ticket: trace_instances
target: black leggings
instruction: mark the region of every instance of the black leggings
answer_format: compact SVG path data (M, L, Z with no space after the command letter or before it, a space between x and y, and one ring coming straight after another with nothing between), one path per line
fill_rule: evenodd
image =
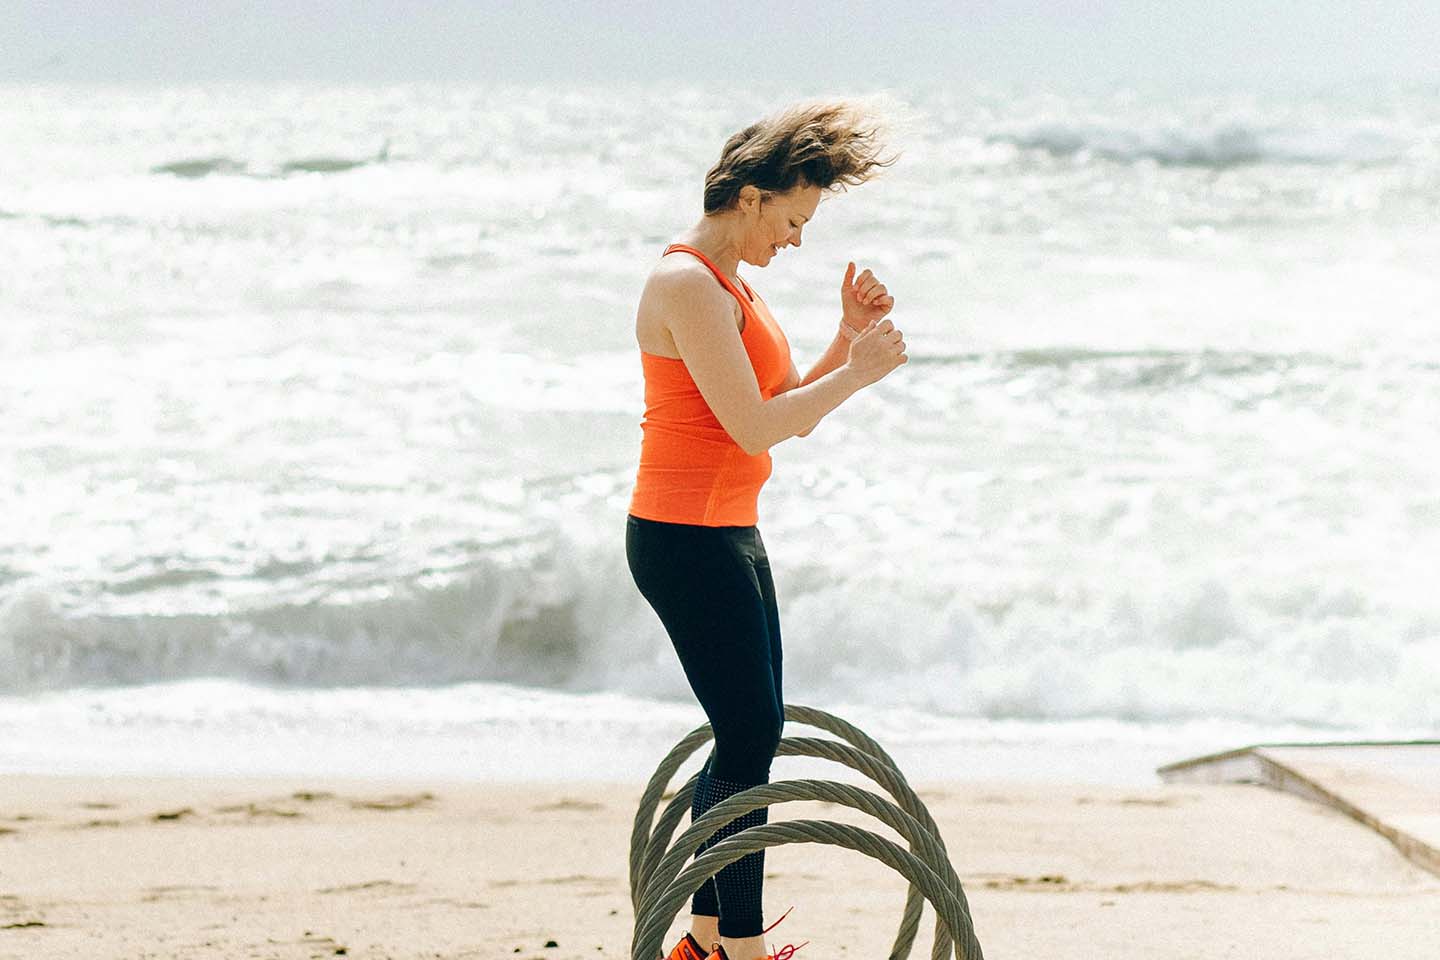
M763 542L756 526L706 526L656 521L627 515L626 550L628 564L636 585L662 621L690 685L714 729L714 745L697 782L692 807L692 822L712 805L751 786L767 782L783 722L781 635L772 577ZM719 917L719 934L728 937L753 937L763 933L762 901L764 850L752 852L721 870L693 895L692 913ZM697 853L747 827L768 822L768 807L760 807L720 828Z

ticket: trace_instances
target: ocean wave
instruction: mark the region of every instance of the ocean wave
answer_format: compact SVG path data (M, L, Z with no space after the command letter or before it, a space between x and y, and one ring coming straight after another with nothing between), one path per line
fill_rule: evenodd
M148 566L118 573L84 609L71 588L44 585L37 577L12 583L0 601L0 694L217 676L282 686L437 685L473 680L495 680L546 685L569 680L586 642L586 627L607 623L608 602L586 576L604 548L585 548L574 535L466 540L443 548L470 551L470 557L440 559L411 573L389 575L351 555L222 571L216 564L153 571ZM251 585L232 595L223 592L228 580Z
M1353 362L1321 353L1304 353L1205 349L1197 350L1147 349L1120 350L1065 346L1055 346L991 352L928 352L910 357L909 364L941 366L984 363L1015 369L1050 367L1062 368L1093 363L1126 362L1167 365L1177 363L1193 364L1200 363L1218 369L1252 370L1257 369L1284 369L1299 365L1321 365L1338 368L1358 366ZM1435 365L1418 361L1413 366L1417 369L1427 369Z
M192 158L173 161L151 167L151 172L170 175L187 179L201 178L214 174L237 174L246 172L246 163L226 156L214 156L205 158Z
M1080 389L1090 392L1158 391L1204 384L1219 388L1227 381L1250 379L1262 385L1267 396L1276 390L1310 392L1318 378L1363 370L1358 361L1315 353L1206 350L1106 350L1058 347L983 353L937 353L912 356L910 364L934 367L948 377L967 371L971 381L1011 384L1043 377L1050 389ZM1375 384L1383 385L1396 375L1406 374L1429 379L1435 365L1413 361L1397 372L1369 371Z
M1066 158L1083 157L1122 163L1149 161L1168 166L1189 166L1221 169L1246 164L1273 163L1322 165L1348 163L1367 165L1391 162L1402 157L1411 144L1390 133L1373 130L1303 130L1228 124L1204 131L1175 128L1140 128L1094 124L1045 123L991 134L989 141Z
M0 211L0 220L32 220L43 224L48 227L77 227L81 228L110 227L130 228L139 225L141 221L132 217L121 215L115 215L86 217L40 212Z
M224 155L196 158L186 158L152 166L150 172L156 174L165 174L186 179L197 179L215 175L233 175L265 178L307 173L338 173L373 164L388 162L390 144L388 138L373 156L353 157L333 155L314 155L282 162L272 170L253 170L247 161Z
M1202 720L1414 729L1440 724L1440 690L1428 665L1440 656L1440 624L1421 610L1392 610L1341 584L1296 581L1271 594L1214 578L1095 582L1079 595L1056 584L967 587L961 583L882 588L887 604L855 602L863 594L843 562L817 559L796 569L777 567L777 591L782 598L787 687L806 702L849 701L964 717L1050 721L1091 718L1167 722ZM606 692L677 701L692 699L662 626L633 586L621 549L593 531L589 540L562 535L527 563L486 562L442 584L420 577L354 602L292 602L217 614L68 615L45 591L29 588L0 607L0 695L214 677L288 688L342 688L365 685L438 687L480 680L575 692ZM934 581L934 566L917 561L915 570L896 572L898 583Z
M389 145L388 139L378 152L372 157L353 158L349 157L324 155L307 157L282 163L279 168L280 175L295 173L333 173L346 171L371 164L385 163L388 159Z

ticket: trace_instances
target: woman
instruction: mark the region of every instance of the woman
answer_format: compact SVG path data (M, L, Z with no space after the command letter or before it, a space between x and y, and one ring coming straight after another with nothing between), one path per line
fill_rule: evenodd
M902 335L885 316L895 303L882 282L849 263L841 287L842 317L830 346L802 380L791 359L788 343L762 298L735 272L740 261L764 268L781 249L798 246L824 192L864 182L895 159L879 160L878 129L858 106L842 100L796 104L731 136L705 180L703 217L663 253L642 291L635 325L646 389L639 468L627 518L626 553L637 588L660 616L686 677L714 729L714 746L696 784L691 821L714 804L753 785L766 783L783 722L780 628L771 572L757 525L757 494L772 470L768 448L792 436L807 436L820 420L857 392L907 362ZM764 851L756 851L729 865L694 894L691 929L671 954L675 960L765 960L761 905ZM752 825L769 822L763 806L715 832L706 847Z

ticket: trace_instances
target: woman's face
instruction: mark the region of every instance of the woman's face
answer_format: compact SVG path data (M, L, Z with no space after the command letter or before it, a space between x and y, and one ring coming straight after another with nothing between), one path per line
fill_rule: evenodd
M820 188L812 186L797 186L786 192L763 196L752 185L742 189L742 211L747 214L744 220L747 226L742 259L759 267L766 266L779 250L792 245L801 246L803 228L814 215L822 194ZM753 195L747 198L745 193L755 190Z

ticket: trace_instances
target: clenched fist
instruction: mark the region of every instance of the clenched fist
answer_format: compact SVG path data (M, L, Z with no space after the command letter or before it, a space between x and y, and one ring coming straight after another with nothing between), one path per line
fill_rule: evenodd
M872 320L850 344L847 365L860 375L865 386L877 382L899 366L908 361L902 334L889 318L878 322Z

